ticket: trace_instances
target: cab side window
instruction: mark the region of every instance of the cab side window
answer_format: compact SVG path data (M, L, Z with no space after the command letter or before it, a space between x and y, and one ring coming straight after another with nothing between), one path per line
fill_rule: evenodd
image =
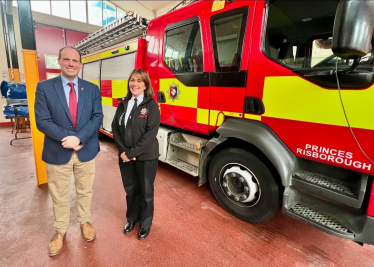
M248 14L248 7L245 7L213 15L210 21L213 45L215 70L217 72L225 72L240 71L241 62L244 38Z
M200 25L199 21L195 21L195 22L182 26L168 30L166 30L165 44L164 53L164 57L163 57L165 65L174 73L182 73L199 72L203 72L203 50L202 46Z
M268 14L263 45L265 54L274 61L284 65L294 70L316 68L334 68L337 60L332 51L332 37L334 22L338 1L323 1L323 6L317 8L315 1L309 0L304 1L284 0L274 0L269 2L267 9ZM360 66L373 64L373 59L371 55L368 55L361 61ZM343 61L338 59L339 66L349 67L353 61L348 59Z

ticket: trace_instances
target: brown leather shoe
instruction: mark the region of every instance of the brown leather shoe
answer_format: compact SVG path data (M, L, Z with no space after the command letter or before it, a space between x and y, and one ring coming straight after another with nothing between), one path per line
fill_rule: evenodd
M91 241L95 239L96 235L95 234L95 230L89 222L85 222L87 223L81 224L81 229L83 238L87 241Z
M61 250L63 245L63 239L65 234L59 233L61 232L56 231L54 235L53 235L49 244L49 256L54 256L60 253Z

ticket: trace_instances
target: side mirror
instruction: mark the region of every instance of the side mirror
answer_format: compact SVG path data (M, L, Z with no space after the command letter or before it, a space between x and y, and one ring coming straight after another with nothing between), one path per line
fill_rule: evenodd
M370 0L340 0L336 13L333 31L333 40L332 51L337 56L346 59L357 59L364 56L372 51L372 42L374 26L374 1Z

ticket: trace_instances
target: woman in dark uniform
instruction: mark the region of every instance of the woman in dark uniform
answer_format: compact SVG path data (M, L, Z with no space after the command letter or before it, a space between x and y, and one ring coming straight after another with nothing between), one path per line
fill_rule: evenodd
M127 220L124 230L124 234L128 234L133 230L136 223L140 220L141 228L137 236L140 240L145 239L149 234L154 212L154 182L158 165L159 149L158 141L156 137L160 123L160 112L157 103L153 100L154 92L148 75L142 69L134 69L130 75L128 85L128 94L120 103L118 107L112 123L112 131L114 139L119 151L119 165L123 183L126 192L127 208L126 216Z

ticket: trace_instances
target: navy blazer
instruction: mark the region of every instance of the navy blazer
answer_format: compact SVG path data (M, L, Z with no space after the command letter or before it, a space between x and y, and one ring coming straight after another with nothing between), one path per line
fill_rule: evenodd
M62 83L61 76L55 78L39 82L37 86L35 97L35 116L37 128L45 135L42 160L49 164L60 165L68 163L72 156L73 149L67 149L62 146L61 140L70 135L76 136L80 139L83 146L77 153L80 161L85 162L94 159L100 150L98 136L98 128L102 125L103 115L100 90L97 85L78 78L78 102L77 129L74 131L69 109Z

